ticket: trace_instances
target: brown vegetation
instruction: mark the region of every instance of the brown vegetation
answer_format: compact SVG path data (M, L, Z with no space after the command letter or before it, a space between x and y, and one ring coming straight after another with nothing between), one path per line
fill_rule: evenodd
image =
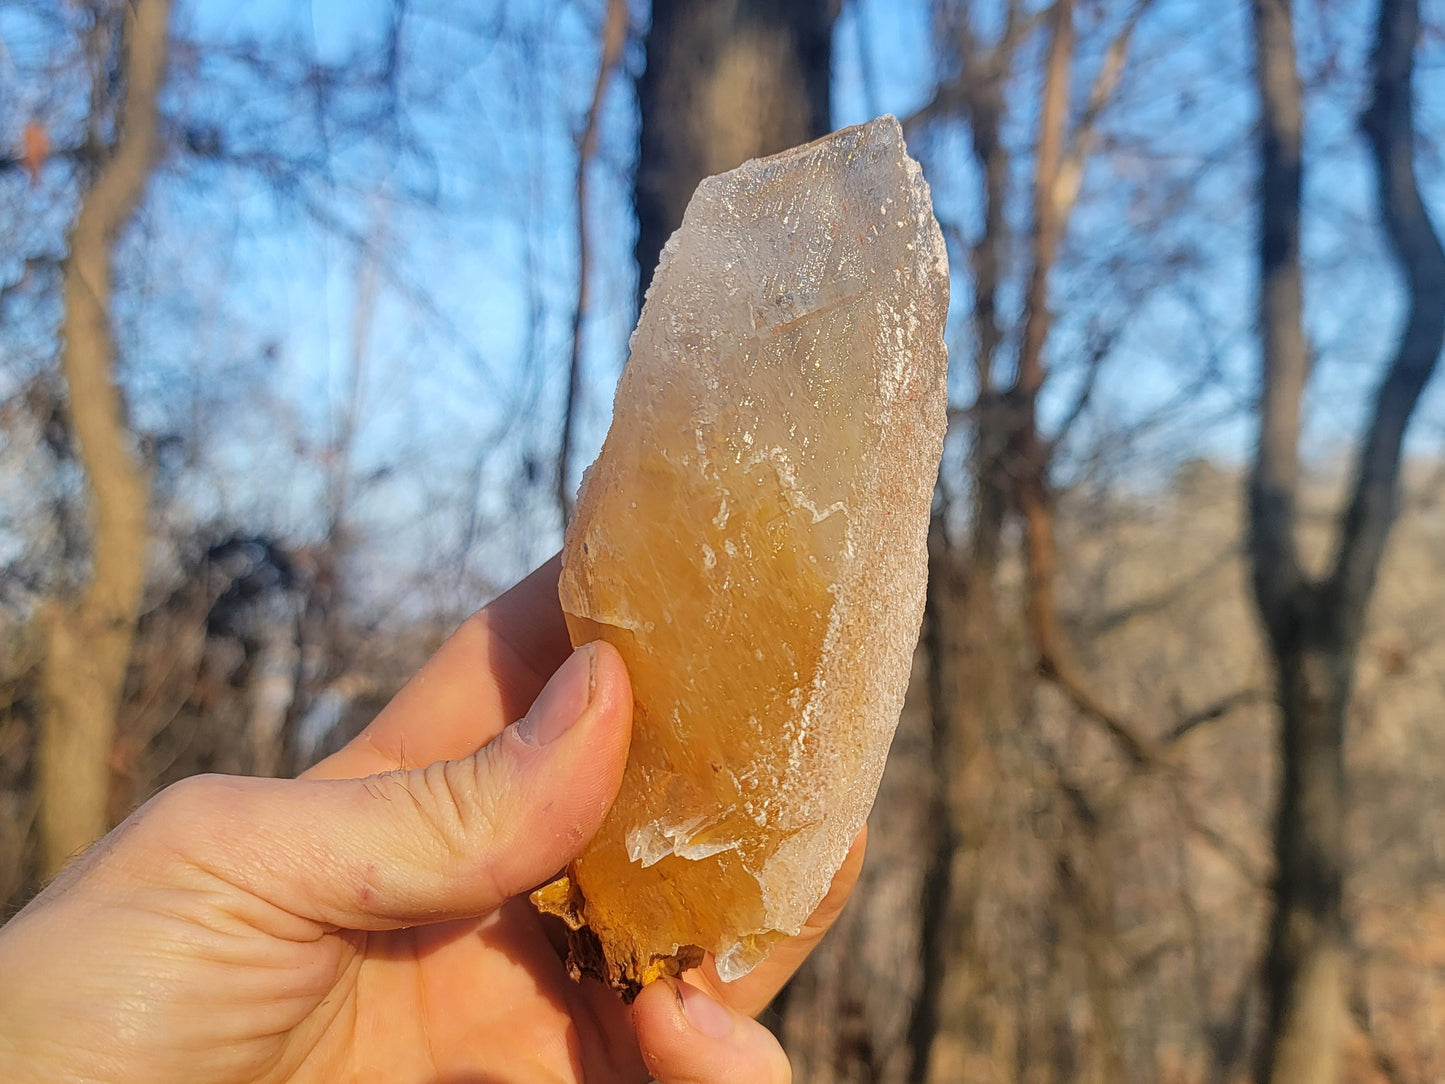
M1239 474L1198 461L1159 494L1060 493L1060 615L1102 693L1169 754L1167 766L1141 773L1087 715L1050 684L1023 679L1015 716L991 718L980 754L990 768L958 783L986 815L974 828L981 841L967 856L975 920L961 946L972 982L956 1033L954 1080L1238 1082L1247 1078L1262 1011L1260 976L1270 905L1273 794L1277 760L1266 643L1252 620L1248 564L1239 541L1245 513ZM1445 533L1436 476L1418 469L1365 636L1345 765L1353 800L1346 823L1350 880L1344 904L1360 978L1341 1051L1343 1082L1432 1081L1445 1072L1433 940L1445 926L1432 834L1445 812L1438 785L1440 698L1445 679L1441 575ZM837 929L786 996L781 1023L800 1080L912 1081L909 1015L925 994L920 916L926 915L926 870L938 752L930 724L927 655L920 651L915 683L873 817L863 884ZM1304 545L1317 548L1327 534L1319 520L1339 487L1306 485ZM1002 599L1020 600L1025 589L1024 558L1016 548L1004 560ZM1027 640L1017 617L1006 654L1026 674Z

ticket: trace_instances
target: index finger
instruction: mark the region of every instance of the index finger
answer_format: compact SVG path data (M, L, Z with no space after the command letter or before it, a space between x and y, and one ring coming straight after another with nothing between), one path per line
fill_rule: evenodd
M560 556L555 556L515 586L466 620L384 709L353 741L303 774L307 778L351 778L469 756L527 710L553 672L573 651L557 596Z

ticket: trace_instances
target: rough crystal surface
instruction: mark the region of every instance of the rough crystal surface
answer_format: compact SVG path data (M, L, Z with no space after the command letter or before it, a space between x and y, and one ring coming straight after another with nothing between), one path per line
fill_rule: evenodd
M945 425L947 261L925 183L891 116L703 181L661 257L616 395L613 422L598 460L587 473L565 543L560 595L574 643L604 638L617 647L630 669L635 694L634 735L621 792L599 833L562 878L533 897L573 926L573 970L593 970L625 992L712 952L725 981L746 974L779 940L796 933L819 902L871 807L903 698L925 597L927 521Z

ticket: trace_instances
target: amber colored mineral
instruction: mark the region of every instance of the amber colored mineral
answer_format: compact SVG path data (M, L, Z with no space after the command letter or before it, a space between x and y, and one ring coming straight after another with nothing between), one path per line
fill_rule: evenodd
M572 926L572 967L597 973L625 993L712 953L724 981L741 976L802 925L826 892L873 801L905 693L925 595L927 522L945 426L947 260L926 184L891 116L702 181L661 257L616 395L613 422L599 457L587 473L565 543L560 595L574 643L603 638L617 647L631 672L635 701L632 747L620 794L595 839L559 880L534 894L534 902Z

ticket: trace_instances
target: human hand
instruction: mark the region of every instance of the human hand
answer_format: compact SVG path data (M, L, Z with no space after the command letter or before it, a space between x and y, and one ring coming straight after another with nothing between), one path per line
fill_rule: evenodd
M596 830L620 783L630 732L631 689L620 657L602 642L571 653L556 597L556 560L468 621L356 740L297 781L200 776L164 791L76 861L0 932L0 1079L11 1082L417 1081L427 1084L502 1084L515 1081L662 1082L785 1081L788 1061L769 1032L750 1018L778 991L840 911L862 863L861 838L808 927L742 980L722 985L709 961L682 982L654 982L628 1007L594 979L575 984L565 974L557 931L522 896L574 857Z

